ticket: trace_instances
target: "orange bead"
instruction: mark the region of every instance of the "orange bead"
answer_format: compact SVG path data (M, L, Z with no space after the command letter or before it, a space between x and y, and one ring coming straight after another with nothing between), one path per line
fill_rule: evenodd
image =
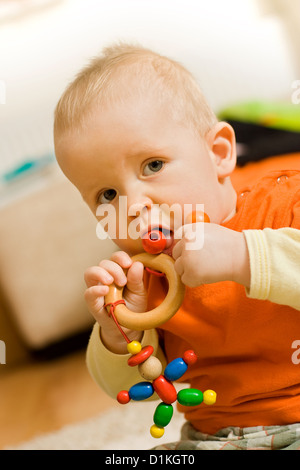
M152 384L156 393L161 399L164 403L169 404L174 403L177 399L177 392L175 388L172 383L167 380L163 375L161 375L153 381Z
M210 222L210 220L209 216L205 213L201 211L192 211L186 218L185 224L191 224L199 222L203 222L208 223Z

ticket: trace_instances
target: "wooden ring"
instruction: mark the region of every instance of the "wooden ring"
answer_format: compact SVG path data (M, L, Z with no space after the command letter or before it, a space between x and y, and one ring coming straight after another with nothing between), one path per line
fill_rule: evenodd
M142 262L144 266L165 273L169 286L168 292L162 303L157 307L149 311L140 313L131 311L124 304L120 304L115 307L114 313L120 325L133 330L145 330L154 328L164 323L172 317L178 310L182 304L185 292L185 286L183 285L179 276L174 269L174 259L163 253L156 255L146 253L142 253L132 257L132 261L138 261ZM117 286L113 283L109 289L108 293L105 297L105 303L112 303L122 299L122 295L124 287ZM109 312L109 305L107 308Z

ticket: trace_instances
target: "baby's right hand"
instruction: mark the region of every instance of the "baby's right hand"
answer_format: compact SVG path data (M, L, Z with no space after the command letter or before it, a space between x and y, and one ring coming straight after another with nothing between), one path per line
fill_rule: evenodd
M127 345L123 337L112 318L109 317L107 310L103 308L105 295L107 295L110 286L113 282L118 286L125 286L123 293L123 297L126 302L126 306L131 310L137 312L142 312L146 310L147 302L147 293L143 281L144 265L139 262L134 262L126 252L118 251L113 254L110 260L102 260L99 265L87 269L84 276L87 287L85 294L85 298L90 312L101 327L101 338L104 345L114 353L123 354L127 353ZM122 328L130 340L136 340L140 341L143 333L139 331L132 331L122 327ZM127 269L127 275L123 271Z

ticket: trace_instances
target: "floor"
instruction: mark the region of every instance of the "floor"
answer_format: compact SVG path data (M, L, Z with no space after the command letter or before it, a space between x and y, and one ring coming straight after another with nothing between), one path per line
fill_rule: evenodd
M20 443L42 433L58 430L65 425L85 420L115 405L115 400L104 394L91 378L86 368L85 359L85 351L82 350L52 361L31 363L11 370L4 369L5 365L0 365L0 449Z

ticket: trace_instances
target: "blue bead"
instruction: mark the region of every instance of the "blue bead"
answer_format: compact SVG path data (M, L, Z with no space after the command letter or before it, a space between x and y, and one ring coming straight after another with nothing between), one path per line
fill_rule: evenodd
M188 366L182 358L176 358L167 365L164 372L164 376L168 379L166 380L173 381L179 379L186 371Z
M151 397L154 392L154 389L151 382L139 382L131 387L128 392L131 399L137 401L139 401L147 399L147 398Z

